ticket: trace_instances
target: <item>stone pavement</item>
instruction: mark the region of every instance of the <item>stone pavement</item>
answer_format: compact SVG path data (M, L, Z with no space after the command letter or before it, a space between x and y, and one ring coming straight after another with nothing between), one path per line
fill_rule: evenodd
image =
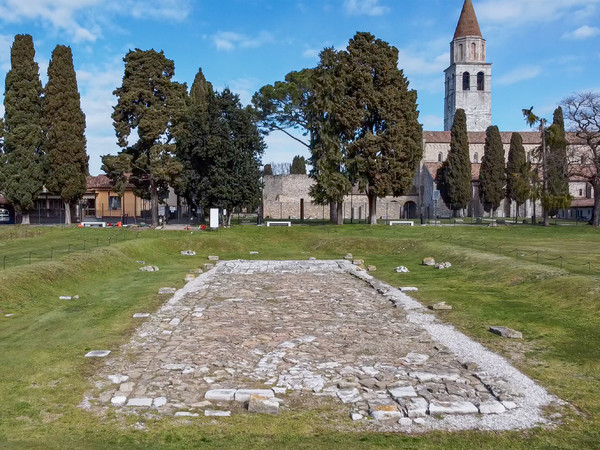
M190 282L141 325L130 342L112 354L95 378L95 390L86 403L100 412L114 407L125 413L174 415L179 416L246 414L249 400L252 410L271 413L333 404L341 412L340 421L356 422L372 429L407 431L438 429L511 429L526 428L549 422L542 416L541 407L558 401L504 360L437 319L420 304L401 292L373 278L347 261L220 261L215 268Z

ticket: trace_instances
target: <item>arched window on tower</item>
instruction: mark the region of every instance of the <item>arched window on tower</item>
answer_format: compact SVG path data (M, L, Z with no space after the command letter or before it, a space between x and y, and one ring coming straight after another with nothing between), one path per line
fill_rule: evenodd
M459 44L459 61L463 61L464 59L464 53L463 44Z
M465 91L469 91L470 89L470 76L469 72L464 72L463 75L463 90Z
M471 46L471 60L476 61L477 61L476 43L472 43Z
M479 72L477 75L477 90L479 91L483 91L485 87L485 76L483 72Z
M478 153L474 153L473 159L473 163L478 164L479 162L479 158Z
M443 154L441 151L438 155L438 162L443 162Z

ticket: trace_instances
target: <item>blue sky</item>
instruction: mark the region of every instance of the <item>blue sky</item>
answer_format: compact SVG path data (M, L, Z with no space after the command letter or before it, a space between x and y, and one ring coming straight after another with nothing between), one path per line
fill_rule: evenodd
M42 79L45 84L48 61L56 44L71 45L86 119L90 174L100 174L100 155L118 152L110 115L117 100L111 93L121 83L123 72L122 58L130 48L162 50L175 62L177 81L191 83L199 66L216 88L230 87L246 103L261 86L280 80L290 71L316 66L319 51L328 46L343 48L356 31L367 31L399 48L399 66L417 91L421 122L427 130L440 130L443 126L443 70L449 65L449 47L464 0L94 0L0 0L0 75L3 79L10 66L10 48L15 34L28 33L33 36ZM600 0L473 0L487 48L488 62L492 62L493 123L505 131L526 130L520 110L533 105L537 113L549 117L562 98L576 91L600 89ZM308 154L303 148L280 133L267 138L268 148L262 162L290 162L295 154Z

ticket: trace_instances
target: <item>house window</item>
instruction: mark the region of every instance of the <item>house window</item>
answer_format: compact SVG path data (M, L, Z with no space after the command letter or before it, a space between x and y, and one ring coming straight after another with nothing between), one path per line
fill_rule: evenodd
M479 163L479 158L478 153L475 153L473 157L473 163Z
M483 72L479 72L477 76L477 88L479 91L483 91L485 87L485 81L484 74Z
M581 189L579 189L579 196L582 197L583 197L583 190Z
M443 154L441 151L438 155L438 162L443 162Z
M109 202L108 202L110 211L111 210L120 210L121 208L121 198L118 196L109 196Z
M464 72L463 75L463 90L465 91L469 91L470 89L470 76L469 72Z

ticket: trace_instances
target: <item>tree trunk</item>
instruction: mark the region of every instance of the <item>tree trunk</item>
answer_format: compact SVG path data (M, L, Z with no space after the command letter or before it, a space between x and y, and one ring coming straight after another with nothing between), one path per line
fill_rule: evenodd
M377 196L374 194L368 194L369 212L369 221L370 225L377 225L376 207L377 203Z
M65 213L65 225L69 225L72 223L71 218L71 206L70 202L64 201Z
M150 182L151 207L151 211L152 225L155 227L159 225L158 210L158 191L154 179L151 179Z
M337 209L336 213L337 215L337 219L336 224L339 225L343 225L344 223L343 204L343 202L338 202L337 205Z
M549 226L548 216L548 212L546 207L543 204L542 206L543 222L543 226Z
M596 180L593 184L594 190L594 206L592 216L592 224L597 227L600 226L600 180Z
M21 224L24 225L30 225L30 216L28 212L23 212L22 215L22 220Z
M338 213L339 207L342 203L341 202L337 202L331 201L329 205L330 213L330 222L336 224L338 223Z

